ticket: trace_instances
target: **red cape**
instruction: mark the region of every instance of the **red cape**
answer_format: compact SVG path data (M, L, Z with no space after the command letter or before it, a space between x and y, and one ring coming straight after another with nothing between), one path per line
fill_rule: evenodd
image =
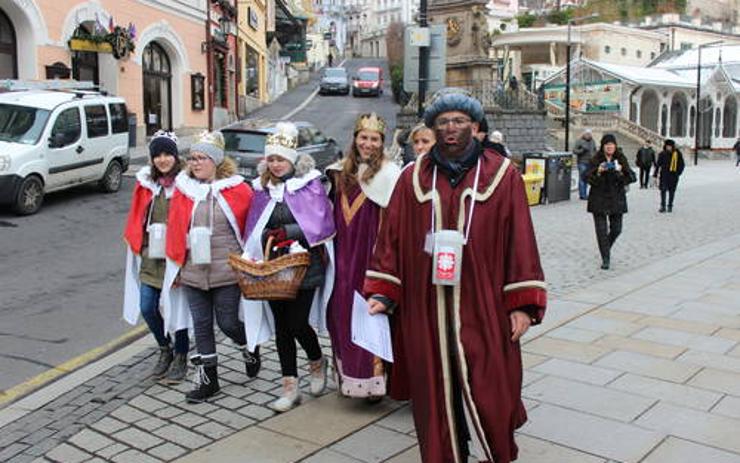
M454 415L452 407L452 376L457 376L463 400L474 422L470 432L479 436L489 460L504 463L517 459L517 448L514 442L514 430L527 420L521 397L522 368L519 342L511 342L509 313L523 307L537 323L544 314L546 299L544 279L522 179L508 159L487 151L481 157L481 169L469 241L463 250L461 283L453 288L432 285L432 258L423 251L424 239L431 226L431 189L433 166L428 156L420 157L412 167L404 170L391 199L364 286L365 295L382 294L397 302L391 394L410 396L423 461L427 463L461 462L461 451L457 447ZM454 189L443 173L438 173L437 227L464 231L476 169L471 169Z
M147 218L149 205L153 196L153 192L149 189L141 185L141 183L137 182L133 191L131 205L127 219L124 234L124 239L135 254L140 255L143 244L144 236L144 230Z

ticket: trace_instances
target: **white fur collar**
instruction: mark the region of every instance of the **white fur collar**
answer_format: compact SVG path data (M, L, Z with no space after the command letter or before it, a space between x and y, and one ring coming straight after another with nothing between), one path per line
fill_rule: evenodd
M191 177L184 171L177 175L175 182L176 187L184 194L195 202L203 201L208 196L209 192L217 193L221 191L238 185L244 182L244 178L239 175L234 175L230 177L216 180L211 183L203 183Z
M151 173L151 166L147 165L140 169L136 174L136 181L140 184L145 188L149 190L156 196L159 192L161 186L152 180Z
M364 194L372 201L381 207L385 208L389 203L395 185L401 173L401 169L393 162L386 160L385 159L380 169L370 181L369 183L359 181L360 186ZM363 173L367 169L367 165L363 163L358 168L358 179L362 177Z
M291 193L299 190L315 179L321 177L321 174L318 170L314 169L303 175L297 178L296 176L292 177L285 182L285 188ZM262 187L260 176L252 180L252 186L255 191L261 191L265 188ZM272 187L268 184L268 188Z

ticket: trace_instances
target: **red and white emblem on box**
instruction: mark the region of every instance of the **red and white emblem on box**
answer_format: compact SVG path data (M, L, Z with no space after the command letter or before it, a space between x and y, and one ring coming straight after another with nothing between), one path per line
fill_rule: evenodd
M436 277L440 280L454 280L456 267L457 263L455 254L453 250L448 248L443 248L436 254Z

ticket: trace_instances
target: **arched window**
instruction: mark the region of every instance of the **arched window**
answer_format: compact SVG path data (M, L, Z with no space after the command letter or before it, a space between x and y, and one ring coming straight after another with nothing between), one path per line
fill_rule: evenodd
M658 132L659 128L658 127L659 104L658 97L655 91L651 89L646 89L641 96L640 113L640 125L654 132Z
M715 138L719 138L720 136L720 126L719 122L721 121L721 111L719 107L718 106L715 110L715 116L714 120L716 121L715 126L714 134Z
M689 114L690 114L689 131L689 135L690 137L694 137L695 133L696 121L695 106L691 106Z
M3 10L0 10L0 78L8 78L13 79L17 78L17 53L15 28L12 23Z
M160 129L172 130L171 82L172 78L170 60L164 48L156 42L150 42L144 49L142 57L144 109L146 115L145 120L147 135L151 135Z
M731 96L726 99L723 114L723 121L722 138L734 138L737 131L737 99Z
M685 137L686 135L687 99L685 95L679 92L674 95L671 102L670 113L670 119L671 123L670 134L671 137Z

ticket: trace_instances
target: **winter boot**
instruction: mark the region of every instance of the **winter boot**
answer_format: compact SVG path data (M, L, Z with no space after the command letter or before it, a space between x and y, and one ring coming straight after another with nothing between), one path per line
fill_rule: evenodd
M208 355L195 355L190 357L191 361L195 368L195 372L193 380L194 388L190 392L186 393L186 401L189 403L201 403L217 394L220 390L217 373L217 354L210 354Z
M163 377L167 372L173 359L173 353L172 349L169 345L167 346L160 346L160 351L158 359L151 373L154 378L159 379Z
M321 359L309 362L310 374L310 385L309 390L312 396L316 396L320 395L326 387L327 381L327 371L328 361L325 355Z
M175 353L169 369L166 375L161 382L168 384L179 384L185 378L187 371L187 359L186 354Z
M298 384L298 378L294 377L283 377L283 396L270 404L270 408L275 411L280 413L288 411L299 404L301 401L301 396Z
M246 374L248 378L255 378L258 374L260 370L261 366L260 349L258 344L253 352L249 352L246 346L240 346L245 364L246 370Z

